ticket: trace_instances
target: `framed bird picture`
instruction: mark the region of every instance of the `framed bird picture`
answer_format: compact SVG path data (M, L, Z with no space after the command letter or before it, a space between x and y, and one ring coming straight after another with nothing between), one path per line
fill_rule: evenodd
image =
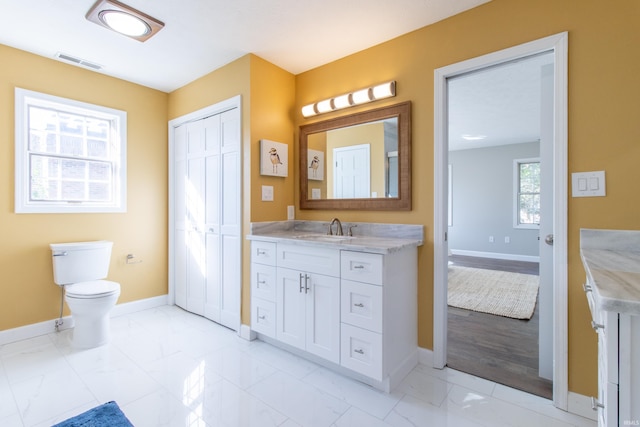
M288 147L286 144L263 139L260 142L260 174L263 175L283 177L288 177Z
M307 163L308 167L307 176L309 180L316 180L320 181L324 180L324 152L316 150L308 149L308 159Z

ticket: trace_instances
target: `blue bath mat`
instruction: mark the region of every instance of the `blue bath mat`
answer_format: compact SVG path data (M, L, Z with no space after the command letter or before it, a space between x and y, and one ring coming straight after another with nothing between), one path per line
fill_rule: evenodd
M114 401L110 401L67 420L57 424L51 427L133 427L133 426Z

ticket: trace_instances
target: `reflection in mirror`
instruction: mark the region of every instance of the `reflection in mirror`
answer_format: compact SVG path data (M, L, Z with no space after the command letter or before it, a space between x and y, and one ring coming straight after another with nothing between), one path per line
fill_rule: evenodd
M307 153L300 156L301 195L301 209L370 209L407 210L411 209L410 178L410 102L400 104L306 125L300 127L300 153Z

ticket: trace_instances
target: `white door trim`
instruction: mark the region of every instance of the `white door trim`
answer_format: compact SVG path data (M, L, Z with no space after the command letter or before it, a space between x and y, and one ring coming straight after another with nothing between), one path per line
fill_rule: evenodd
M554 213L553 217L554 241L554 305L553 310L554 334L553 341L554 345L553 400L556 407L567 411L568 402L567 277L567 157L567 141L568 33L564 32L517 46L437 69L434 74L434 251L434 367L442 368L446 365L447 317L447 285L446 280L448 245L446 240L447 226L447 177L448 155L447 132L447 79L451 77L527 56L550 51L554 53L554 127L553 131L554 143L553 151L554 161Z
M175 254L173 244L175 240L175 217L173 209L175 202L174 174L175 174L174 160L175 146L175 129L183 124L203 119L236 108L241 112L241 96L238 95L231 98L176 118L168 122L168 187L169 191L168 198L168 242L169 246L168 261L168 289L167 302L170 306L175 304L175 277L174 279ZM238 299L241 305L241 289L238 289L239 296ZM241 324L238 324L237 330L239 334ZM239 126L241 126L242 119L240 119ZM241 257L241 253L238 253L238 257ZM239 314L241 307L238 307ZM242 151L242 145L239 150ZM241 275L241 271L237 273Z

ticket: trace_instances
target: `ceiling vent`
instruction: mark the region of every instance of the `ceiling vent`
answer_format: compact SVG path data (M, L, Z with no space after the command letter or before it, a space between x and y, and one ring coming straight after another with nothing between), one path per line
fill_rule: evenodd
M54 55L58 58L71 63L93 69L94 70L100 70L103 68L102 66L73 56L59 52Z

